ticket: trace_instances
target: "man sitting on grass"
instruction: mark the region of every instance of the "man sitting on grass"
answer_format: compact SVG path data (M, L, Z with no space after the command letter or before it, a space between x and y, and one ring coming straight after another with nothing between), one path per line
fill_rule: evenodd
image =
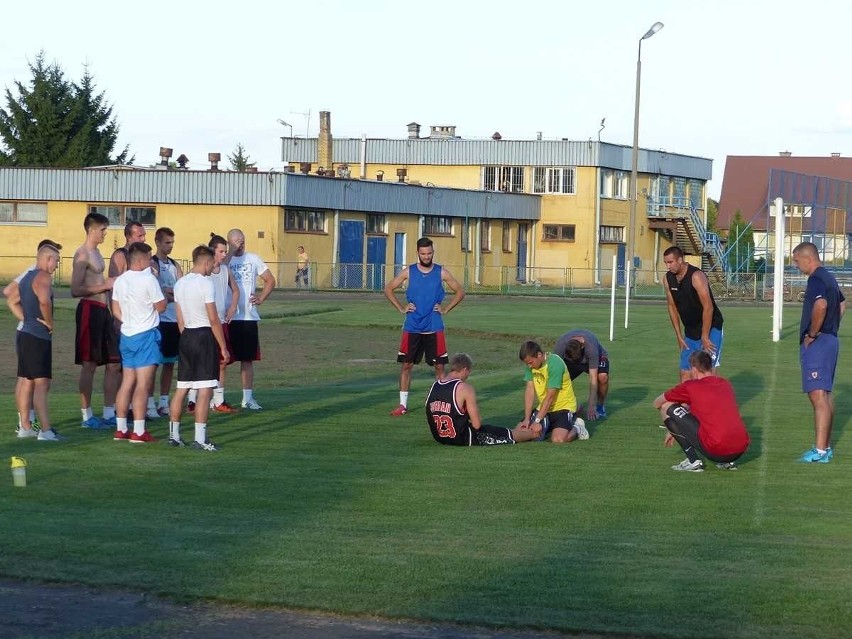
M444 377L434 382L427 397L426 404L427 421L433 437L440 444L459 446L482 446L519 443L536 439L542 430L538 423L533 427L511 429L482 424L475 392L472 386L466 382L471 372L472 360L467 354L459 353L449 358L449 373Z
M733 387L728 380L714 375L712 355L704 351L695 351L689 357L691 378L660 395L654 401L654 407L659 409L667 431L665 445L671 447L676 439L687 457L682 462L671 467L677 471L703 472L704 464L699 454L716 463L717 468L724 470L736 470L735 461L740 458L749 445L749 436L738 409Z

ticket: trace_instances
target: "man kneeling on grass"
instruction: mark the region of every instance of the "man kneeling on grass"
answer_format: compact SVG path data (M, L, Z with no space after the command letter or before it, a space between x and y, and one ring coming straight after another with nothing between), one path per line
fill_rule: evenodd
M460 446L483 446L519 443L536 439L541 434L541 426L528 427L511 429L482 424L476 398L475 389L466 382L471 372L473 362L467 354L459 353L451 356L448 363L449 371L447 375L433 383L426 401L427 422L434 438L440 444Z
M706 351L696 351L689 356L690 378L654 399L654 407L659 409L667 431L665 445L671 447L676 440L687 456L682 462L671 467L677 471L703 472L704 464L699 454L716 463L717 468L724 470L736 470L735 461L740 458L749 445L749 436L738 409L733 387L728 380L714 375L712 358Z

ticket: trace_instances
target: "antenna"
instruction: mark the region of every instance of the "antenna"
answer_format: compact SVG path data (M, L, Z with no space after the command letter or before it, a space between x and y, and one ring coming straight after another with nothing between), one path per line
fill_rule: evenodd
M296 115L300 115L306 118L306 138L310 137L310 130L311 110L310 108L305 112L290 112L291 114Z
M600 128L598 132L598 142L600 142L600 136L601 132L605 129L605 123L606 117L605 117L601 119Z

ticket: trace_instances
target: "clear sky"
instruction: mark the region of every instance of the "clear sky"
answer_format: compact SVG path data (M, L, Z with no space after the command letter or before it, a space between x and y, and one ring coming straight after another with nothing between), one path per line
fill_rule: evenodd
M726 155L773 155L786 149L798 155L852 154L852 84L846 79L852 4L839 0L812 0L806 3L783 0L613 0L609 2L472 0L371 1L137 2L14 2L3 8L3 36L0 40L0 82L5 86L30 77L27 65L41 49L73 79L79 79L85 63L112 103L121 128L120 145L129 144L140 166L157 162L160 145L189 156L192 168L206 168L207 152L220 151L224 159L240 141L261 170L282 167L279 137L290 133L277 119L292 123L295 135L317 135L319 110L330 110L335 137L405 137L407 123L456 125L458 136L483 139L498 130L504 139L561 138L584 140L597 137L601 118L607 118L601 140L631 146L637 47L640 36L657 20L666 26L642 45L641 147L709 157L715 161L710 195L719 196Z

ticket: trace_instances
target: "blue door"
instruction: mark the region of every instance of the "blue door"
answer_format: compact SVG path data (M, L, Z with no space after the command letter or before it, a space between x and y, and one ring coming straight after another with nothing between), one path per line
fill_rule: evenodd
M385 275L386 253L387 240L386 236L372 236L367 238L367 273L368 287L374 290L379 291L383 289L385 284Z
M516 280L524 284L527 280L527 240L528 224L518 224L517 251L517 271Z
M394 240L394 277L402 271L406 264L405 249L405 233L396 233Z
M337 288L359 289L363 287L363 261L365 226L364 221L348 220L340 220L338 232L339 237L338 248L338 269Z
M616 266L617 274L617 286L625 286L625 268L626 248L625 244L619 244L617 248L617 262Z

